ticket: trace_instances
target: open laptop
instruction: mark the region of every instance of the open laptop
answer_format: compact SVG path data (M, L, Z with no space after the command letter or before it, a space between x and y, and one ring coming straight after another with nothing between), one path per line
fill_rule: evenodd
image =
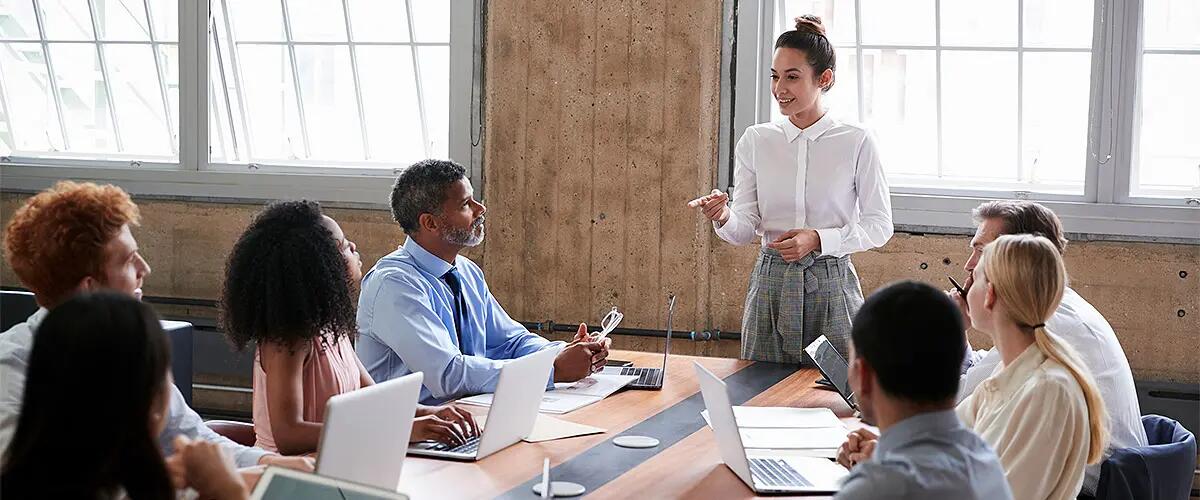
M814 362L821 373L852 409L858 409L854 399L853 391L848 383L848 364L846 360L827 339L823 334L805 348L805 352Z
M599 373L615 375L635 375L640 377L632 382L625 388L644 390L661 390L664 382L672 335L673 309L676 297L672 294L668 299L667 335L664 349L662 367L658 368L605 366Z
M783 456L773 452L769 455L753 456L745 450L725 383L698 363L695 363L695 369L722 460L750 489L759 494L814 493L832 493L838 491L842 479L848 474L847 470L829 459L814 457Z
M408 454L471 461L479 460L520 441L528 436L532 430L545 392L553 364L560 349L545 349L508 362L502 368L486 423L480 435L472 438L462 445L455 446L429 441L411 444L408 448Z
M320 475L394 491L398 490L406 446L410 437L418 397L423 379L423 373L418 372L330 398L327 404L324 425L322 429L316 471Z
M272 466L267 468L258 481L249 500L321 500L335 498L362 500L408 500L408 495L358 484L352 482L289 469Z

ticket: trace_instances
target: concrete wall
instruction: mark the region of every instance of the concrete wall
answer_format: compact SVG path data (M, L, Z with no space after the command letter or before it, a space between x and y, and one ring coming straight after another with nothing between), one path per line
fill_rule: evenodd
M622 307L627 327L665 328L665 295L678 294L676 330L740 330L742 306L755 247L733 247L715 239L709 225L682 205L690 198L710 189L715 180L718 126L720 2L672 2L660 0L491 0L487 48L485 178L483 193L490 212L486 244L467 253L487 271L492 289L514 318L527 321L594 322L611 304ZM1111 320L1138 379L1200 382L1200 246L1141 243L1073 242L1066 253L1074 287ZM144 287L148 295L215 299L219 293L225 255L259 206L139 200L145 221L135 234L154 270ZM866 293L895 279L919 279L945 288L947 274L959 275L967 252L967 237L898 234L886 247L854 257ZM401 243L401 232L384 211L330 209L369 265ZM678 342L679 353L736 356L737 342ZM661 340L620 336L617 347L659 350ZM0 217L6 222L24 196L5 193L0 199ZM9 287L18 283L6 264L0 268L0 282ZM987 338L975 337L976 344L988 346Z

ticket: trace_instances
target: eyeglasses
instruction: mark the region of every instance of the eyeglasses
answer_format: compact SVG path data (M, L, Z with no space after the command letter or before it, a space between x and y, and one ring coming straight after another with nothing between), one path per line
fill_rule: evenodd
M596 341L603 339L617 327L623 318L623 314L618 311L617 307L613 306L609 312L603 317L600 324L601 326L601 330L598 334Z

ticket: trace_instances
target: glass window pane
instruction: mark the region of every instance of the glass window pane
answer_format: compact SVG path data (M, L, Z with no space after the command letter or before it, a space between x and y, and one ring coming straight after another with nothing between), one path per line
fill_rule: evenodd
M1030 47L1087 48L1092 47L1092 33L1094 0L1055 0L1051 1L1023 2L1024 45Z
M1196 117L1200 115L1200 93L1196 92L1196 82L1200 82L1200 55L1181 55L1147 54L1143 58L1139 140L1133 179L1134 195L1172 194L1185 194L1189 196L1200 196L1200 143L1197 139Z
M348 8L350 16L353 38L357 41L408 42L409 38L407 11L404 1L400 0L349 0Z
M426 46L417 48L420 65L423 95L426 113L428 141L427 156L435 158L448 158L449 113L449 46ZM464 161L468 159L458 159Z
M1018 20L1018 0L954 0L940 3L941 12L940 23L942 45L956 46L1015 47L1017 44Z
M783 12L777 14L776 32L774 38L784 31L794 29L794 18L804 14L814 14L821 17L828 38L836 45L853 45L855 41L855 31L854 0L784 0Z
M932 50L864 50L866 76L864 103L868 125L875 132L882 151L886 152L884 165L888 173L937 177L936 56Z
M0 43L0 78L3 84L3 98L8 111L7 126L13 133L15 143L12 147L17 151L40 152L63 149L63 137L59 126L57 110L51 90L42 47L35 43Z
M164 156L171 155L171 127L168 122L152 48L148 45L118 44L104 46L114 105L119 123L124 152Z
M177 151L179 143L179 133L178 126L180 114L179 105L179 64L178 47L174 45L163 45L158 47L158 53L161 69L166 87L170 124L173 135L172 140Z
M304 157L304 146L301 131L293 77L286 47L278 46L243 45L239 47L240 65L245 103L247 107L245 115L249 127L247 133L253 159L299 159Z
M411 49L407 47L373 46L361 46L356 49L372 160L391 160L402 163L425 158Z
M51 0L40 2L44 23L43 27L49 40L90 40L94 39L89 8L86 0Z
M154 37L158 41L171 41L173 42L178 40L178 0L149 0L150 10L149 15Z
M1017 105L1016 54L1011 52L950 51L942 53L942 133L943 175L947 177L1009 181L1017 181L1016 135L1017 129L1016 111Z
M344 46L296 46L296 60L311 153L310 159L357 161L365 160L362 145L362 136L357 108L354 81L349 59L349 48Z
M300 41L346 41L347 37L342 7L340 0L288 0L288 16L293 40Z
M71 151L80 152L116 152L116 142L109 107L109 93L102 76L95 44L49 44L49 51L52 58L63 109Z
M410 3L413 17L414 31L415 42L438 43L449 43L450 10L450 2L443 0L405 0Z
M932 45L935 41L935 8L933 0L912 0L903 2L894 0L860 0L860 13L861 17L863 44L914 45Z
M102 40L141 41L150 41L149 30L143 0L94 0L99 34Z
M9 39L39 39L39 34L35 14L31 0L2 0L0 6L0 31L0 38Z
M1200 49L1200 0L1152 0L1144 3L1144 46L1148 49Z
M1082 189L1085 174L1090 78L1090 54L1077 52L1065 53L1046 53L1026 52L1024 56L1023 85L1022 153L1023 172L1027 174L1024 181L1064 183L1078 186Z
M226 13L233 24L235 40L240 41L285 41L285 36L281 4L279 0L213 0L214 9L219 1L221 5L229 7L230 11Z

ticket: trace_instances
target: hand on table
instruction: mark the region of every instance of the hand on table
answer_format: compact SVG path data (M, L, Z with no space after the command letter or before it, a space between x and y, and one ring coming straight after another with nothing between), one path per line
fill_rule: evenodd
M431 440L457 446L462 444L472 437L479 435L480 431L472 414L454 405L437 406L435 407L419 405L413 423L413 427L410 441L415 442Z
M274 454L266 454L257 462L261 465L274 466L286 468L310 473L315 471L315 459L310 456L286 456Z
M167 461L168 470L173 482L181 482L186 486L195 489L202 498L214 498L222 500L246 498L247 493L246 486L235 470L231 457L224 453L216 443L202 440L191 440L185 436L180 435L175 438L174 443L175 452Z

